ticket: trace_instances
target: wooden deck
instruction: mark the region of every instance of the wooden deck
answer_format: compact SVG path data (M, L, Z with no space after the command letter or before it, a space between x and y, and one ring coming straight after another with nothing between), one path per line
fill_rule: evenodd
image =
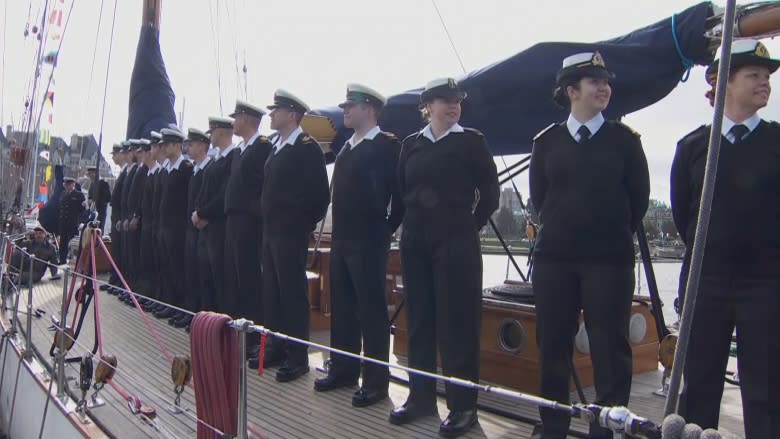
M273 369L261 377L250 369L248 397L249 424L266 438L374 438L378 437L411 438L436 437L440 420L447 414L446 403L439 398L439 418L431 417L409 426L397 427L386 420L394 404L401 404L407 396L407 388L397 383L391 383L391 399L368 408L355 409L350 404L351 390L346 389L317 394L313 389L313 381L322 374L315 370L328 355L313 351L310 355L312 371L299 380L284 384L276 383ZM195 437L196 422L183 414L175 415L168 413L175 396L170 377L170 367L135 309L118 302L114 296L99 292L105 353L118 357L118 370L115 381L142 400L144 404L156 409L159 425L165 431L159 432L131 413L119 395L107 385L100 395L108 404L91 410L91 414L116 438ZM53 340L50 316L60 314L62 281L48 281L48 277L33 289L34 308L45 310L43 317L32 319L32 335L43 361L52 364L47 352ZM660 384L660 371L634 376L630 408L637 413L657 421L661 420L664 400L651 394ZM480 410L480 426L464 438L488 438L529 437L534 425L518 421ZM726 384L721 413L721 430L744 437L739 389ZM171 354L187 354L189 350L189 334L150 317ZM539 419L534 407L481 394L479 403L507 411L527 420ZM90 312L76 346L70 352L70 356L80 356L92 347L94 339L93 319ZM182 406L196 412L193 391L188 387L182 395ZM71 389L77 390L78 364L70 363L67 368ZM328 344L328 333L323 330L312 334L313 340ZM585 424L575 421L571 427L580 432L588 431ZM28 294L26 288L21 295L20 311L24 309ZM584 391L591 402L594 396L593 388ZM21 314L20 321L23 330L28 316ZM4 312L3 319L10 320L11 312ZM405 374L393 370L394 375L405 378Z

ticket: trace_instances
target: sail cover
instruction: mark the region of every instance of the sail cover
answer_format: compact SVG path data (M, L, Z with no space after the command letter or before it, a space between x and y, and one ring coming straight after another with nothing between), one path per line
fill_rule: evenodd
M461 124L483 131L495 155L530 153L534 135L552 122L565 120L566 112L555 106L551 99L555 81L555 75L565 57L575 53L599 50L609 69L617 75L612 82L613 96L605 115L608 119L626 115L651 105L666 96L678 84L686 70L676 47L671 17L617 38L595 43L548 42L537 44L511 57L457 78L461 87L468 92L468 97L463 103ZM703 2L676 15L676 37L683 55L697 64L706 65L712 61L713 55L704 36L707 18L713 14L711 2ZM380 121L382 129L396 133L401 139L425 126L418 110L419 98L422 88L389 97ZM336 152L351 135L351 130L344 128L342 112L337 106L312 111L317 115L329 117L336 128L337 133L330 146Z
M151 130L158 131L171 123L176 123L174 108L175 96L170 83L162 56L159 41L159 30L150 25L146 24L141 29L130 86L128 121L127 126L127 138L149 138Z

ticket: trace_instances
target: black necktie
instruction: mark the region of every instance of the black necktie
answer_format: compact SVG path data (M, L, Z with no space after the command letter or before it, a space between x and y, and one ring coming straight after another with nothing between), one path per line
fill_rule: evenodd
M589 139L591 135L590 131L586 125L581 125L577 131L579 135L579 139L578 143L583 143Z
M730 133L734 136L734 144L740 143L749 132L750 131L745 125L741 124L737 124L730 129Z

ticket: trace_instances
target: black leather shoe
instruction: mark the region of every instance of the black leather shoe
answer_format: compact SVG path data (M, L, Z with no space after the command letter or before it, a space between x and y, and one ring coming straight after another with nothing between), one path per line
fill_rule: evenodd
M173 315L168 319L168 324L175 327L175 323L180 320L186 317L186 314L185 314L180 311L174 311Z
M108 291L110 287L110 285L106 284L104 284L99 287L100 292L101 291Z
M178 320L174 321L173 326L177 328L184 328L190 325L193 318L189 315L188 314L184 314L184 316Z
M352 397L352 406L358 408L367 407L388 398L388 393L386 389L382 390L361 387L355 391Z
M276 374L276 381L281 382L289 382L294 380L309 372L310 369L308 365L284 365L280 367Z
M327 376L320 378L316 379L314 383L314 390L320 392L324 392L341 388L349 387L353 387L357 385L357 379L352 379L340 377L334 374L328 374Z
M286 358L284 353L277 350L276 351L272 350L266 350L264 357L264 368L271 368L279 366L283 364ZM259 357L258 360L259 363Z
M172 317L175 313L174 309L169 308L165 308L159 311L155 312L154 311L154 316L161 319L166 319Z
M156 304L151 310L152 313L156 313L161 312L167 309L168 308L164 305L160 304Z
M439 430L440 437L441 436L449 438L453 438L465 433L478 423L478 418L476 410L469 410L465 411L451 411L446 419L441 424Z
M115 295L119 294L119 290L118 290L113 286L108 286L108 287L106 290L109 294L114 295Z
M401 406L392 411L389 418L389 422L396 425L401 425L410 423L422 417L433 415L437 413L437 408L435 403L427 404L424 405L408 401Z
M253 370L257 370L259 367L259 356L250 356L246 358L248 362L248 367Z

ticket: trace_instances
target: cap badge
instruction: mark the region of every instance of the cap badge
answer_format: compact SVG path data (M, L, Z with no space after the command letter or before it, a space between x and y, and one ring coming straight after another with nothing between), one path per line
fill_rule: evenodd
M761 57L764 58L769 58L769 54L768 51L764 45L760 42L758 42L755 47L754 52L755 56Z
M605 63L601 55L597 50L593 55L591 61L592 64L596 66L604 67L605 69Z

